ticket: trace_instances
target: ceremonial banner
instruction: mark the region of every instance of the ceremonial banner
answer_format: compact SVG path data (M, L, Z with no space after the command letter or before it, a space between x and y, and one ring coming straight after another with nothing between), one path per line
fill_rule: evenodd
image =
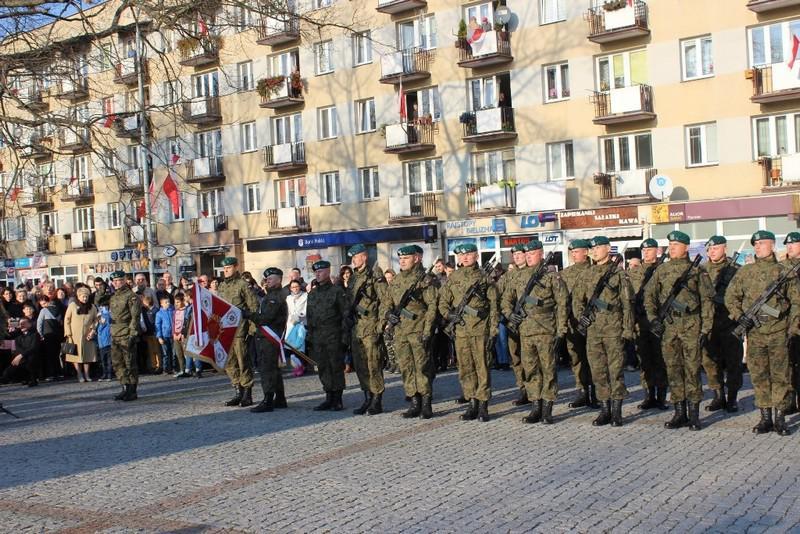
M218 370L224 370L230 348L237 330L241 322L241 310L215 295L195 282L193 287L192 318L191 332L187 341L186 352L212 365Z

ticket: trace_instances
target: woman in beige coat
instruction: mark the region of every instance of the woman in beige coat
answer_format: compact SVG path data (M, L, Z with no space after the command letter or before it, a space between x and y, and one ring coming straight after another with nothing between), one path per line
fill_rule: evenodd
M97 354L96 346L93 340L96 331L97 317L97 308L89 302L90 290L85 287L79 287L76 293L76 301L70 303L65 314L64 329L66 341L77 345L77 355L66 355L66 361L73 363L80 382L90 382L90 364L96 362Z

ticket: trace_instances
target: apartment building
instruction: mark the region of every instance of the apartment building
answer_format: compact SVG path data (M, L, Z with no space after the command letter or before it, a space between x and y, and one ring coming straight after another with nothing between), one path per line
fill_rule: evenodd
M217 272L222 256L237 255L245 269L259 272L268 265L308 268L319 256L341 265L349 244L368 242L371 256L385 267L395 266L395 249L408 242L423 245L427 260L450 255L455 245L468 241L477 244L484 260L536 235L565 259L568 240L605 232L622 248L649 236L662 240L674 227L689 231L699 247L711 233L727 234L735 247L759 227L782 235L796 228L800 185L800 60L800 0L507 0L501 3L434 0L299 0L288 5L297 16L264 16L236 8L186 21L191 38L141 22L147 50L137 55L131 22L109 35L71 38L71 52L58 59L74 75L12 81L22 112L60 108L89 128L29 129L22 149L9 139L1 154L7 198L3 228L9 277L79 278L120 268L143 271L144 225L152 225L156 270ZM140 212L145 158L159 192L168 172L177 179L181 204L175 214L164 192L158 193L150 220ZM149 149L140 148L139 72L145 85ZM349 24L353 32L308 23L314 16ZM22 187L7 183L24 168Z

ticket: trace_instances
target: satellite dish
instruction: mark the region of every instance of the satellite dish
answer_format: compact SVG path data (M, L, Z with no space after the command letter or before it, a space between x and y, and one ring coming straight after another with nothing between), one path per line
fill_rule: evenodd
M667 175L656 175L649 181L649 192L652 197L659 200L663 200L670 197L674 189L672 181Z
M494 15L494 20L502 24L506 24L510 21L511 17L511 13L508 7L502 6L495 10Z

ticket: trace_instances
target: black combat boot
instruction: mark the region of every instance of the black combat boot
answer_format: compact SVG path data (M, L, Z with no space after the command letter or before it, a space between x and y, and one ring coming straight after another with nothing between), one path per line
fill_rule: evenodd
M656 388L652 386L648 388L646 397L644 401L637 406L641 410L647 410L652 409L657 407L656 394Z
M589 402L590 395L589 386L582 388L582 391L578 392L576 396L568 405L568 407L573 408L579 408L587 406Z
M524 388L520 388L520 396L515 400L511 403L515 406L521 406L531 404L531 402L528 398L527 392L526 388L522 387Z
M326 399L320 404L313 408L314 411L324 411L329 410L333 403L333 392L326 392Z
M686 402L684 401L673 403L674 410L674 414L671 420L667 421L664 426L669 429L677 429L685 426L688 422L686 407Z
M543 401L543 404L541 418L541 422L544 424L553 424L553 419L552 414L554 402L552 401Z
M411 403L407 411L401 415L405 418L411 418L418 417L421 412L421 394L415 394L411 399Z
M759 421L757 425L753 427L752 431L757 434L764 434L769 432L773 430L772 413L772 408L761 408L760 411L761 416Z
M420 415L421 419L429 419L433 416L432 407L432 395L424 395L422 398L422 405Z
M264 398L262 402L255 406L250 409L250 412L259 413L272 412L274 408L273 397L274 399L274 393L266 393Z
M611 409L611 426L618 427L623 426L622 417L622 407L623 401L620 399L612 400Z
M656 407L661 410L668 410L669 408L666 403L667 389L666 387L657 388L656 389Z
M796 392L792 391L790 394L790 403L788 407L783 414L787 415L791 415L797 413L798 413L798 400Z
M377 393L379 394L375 394L369 407L368 406L367 415L375 415L383 413L382 404L382 393Z
M600 406L601 411L597 418L592 422L592 426L603 426L608 424L611 420L611 401L609 400L601 403Z
M353 410L353 414L358 415L364 415L367 411L372 402L374 396L371 392L365 391L364 394L364 401L357 409Z
M699 402L691 402L687 401L688 405L688 419L689 421L688 428L693 431L697 431L701 429L701 426L699 418Z
M273 404L274 408L279 409L287 408L288 406L284 391L275 392L275 396Z
M533 424L541 421L543 408L543 403L542 399L537 401L533 401L533 406L529 415L523 418L523 423L529 424Z
M127 386L125 385L121 385L122 389L121 390L118 394L113 397L114 400L121 401L123 400L127 393Z
M587 402L588 407L596 409L602 407L598 401L596 394L596 389L594 384L589 386L588 404Z
M253 405L252 394L252 387L248 387L244 389L241 401L240 402L240 407L247 407Z
M343 391L339 390L332 392L332 403L330 407L330 411L339 411L343 410L343 404L342 397Z
M460 416L460 420L469 421L473 420L477 418L478 414L479 403L477 399L473 398L469 401L468 409Z
M480 422L488 422L490 419L488 411L488 401L479 401L477 417Z
M225 406L231 407L235 406L239 406L242 400L244 392L244 388L240 386L236 390L236 394L230 400L225 403Z
M714 398L705 408L706 411L712 412L720 410L726 408L726 402L723 388L719 390L714 390Z
M730 413L738 412L738 405L737 398L738 390L729 388L727 394L726 411Z
M774 431L782 436L788 436L790 433L789 429L786 424L785 419L785 412L779 409L775 409L774 427Z
M136 384L130 384L126 386L126 393L122 400L123 401L133 401L138 399L136 388Z

